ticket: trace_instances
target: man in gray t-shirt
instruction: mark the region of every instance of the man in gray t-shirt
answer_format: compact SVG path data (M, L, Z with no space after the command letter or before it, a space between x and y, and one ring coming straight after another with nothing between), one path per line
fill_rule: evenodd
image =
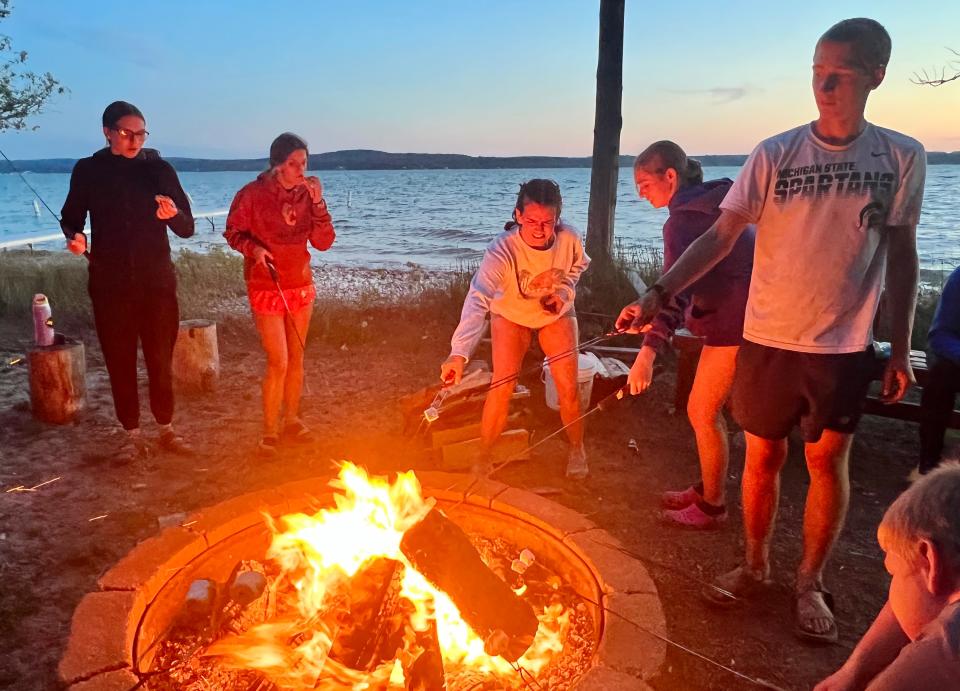
M832 26L818 41L814 53L813 90L820 117L814 122L767 139L757 146L722 204L721 216L647 293L622 311L617 326L637 332L673 295L687 287L727 255L748 224L756 223L756 248L742 344L738 354L732 397L734 416L745 432L748 447L742 485L747 563L716 579L717 587L703 594L718 607L740 603L769 578L769 548L779 496L779 474L787 456L787 437L794 425L801 427L810 481L803 526L803 553L796 577L796 634L805 640L833 642L838 638L831 597L822 587L824 564L842 526L849 500L848 457L872 371L872 324L884 285L892 318L892 355L884 375L883 396L890 403L900 399L914 380L908 358L918 275L916 236L925 176L925 152L916 140L865 121L864 112L869 94L882 83L890 53L890 37L880 24L871 19L849 19Z

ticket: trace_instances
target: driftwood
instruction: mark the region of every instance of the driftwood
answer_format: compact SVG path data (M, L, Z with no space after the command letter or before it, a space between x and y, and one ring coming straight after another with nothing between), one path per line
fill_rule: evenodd
M531 606L515 594L483 561L463 530L435 508L419 523L407 530L401 542L401 550L415 568L436 587L446 593L457 606L463 619L484 642L486 652L491 655L499 655L510 661L515 661L530 647L536 634L539 622Z
M66 338L62 342L51 346L34 347L28 351L31 406L34 417L41 421L56 424L64 424L70 422L85 406L86 387L85 382L85 350L82 341Z
M190 393L201 393L213 391L216 387L220 368L216 326L215 322L207 320L188 320L180 322L178 335L174 349L172 363L172 375L174 384L179 392Z

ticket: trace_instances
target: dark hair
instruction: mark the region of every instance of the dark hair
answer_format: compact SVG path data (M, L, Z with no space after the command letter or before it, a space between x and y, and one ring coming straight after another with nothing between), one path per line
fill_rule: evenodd
M527 202L535 203L555 208L558 220L562 209L562 198L559 186L555 181L547 179L532 179L520 185L514 211L512 215L513 221L505 224L505 230L511 227L517 222L516 209L523 211Z
M309 153L309 149L306 141L297 135L290 132L285 132L274 139L270 146L269 157L269 165L272 168L281 164L296 150L302 149Z
M886 67L890 58L892 46L891 38L885 28L875 20L867 18L851 18L836 23L821 36L818 43L825 41L840 43L848 43L852 45L857 61L861 67L869 71Z
M102 116L102 123L103 127L114 128L119 120L124 117L131 115L138 117L145 121L145 118L140 110L134 105L125 101L115 101L106 107Z
M674 169L677 173L680 189L693 185L697 185L703 183L703 170L699 161L688 157L680 146L670 140L661 140L650 145L635 159L634 170L641 169L650 169L658 175L662 175L669 169Z

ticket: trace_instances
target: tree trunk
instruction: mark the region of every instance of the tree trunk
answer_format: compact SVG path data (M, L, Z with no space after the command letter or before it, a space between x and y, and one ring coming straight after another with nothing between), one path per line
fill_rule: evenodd
M612 258L614 222L619 166L619 144L622 121L621 111L624 17L625 0L601 0L595 123L590 195L586 244L586 251L598 267L608 264Z
M28 354L31 404L34 417L41 421L56 424L64 424L70 422L85 405L85 350L82 341L66 339L64 343L48 346L39 346L31 349Z
M174 384L179 392L188 393L207 393L215 389L219 374L219 359L216 323L209 320L187 320L180 323L178 335L173 354L172 371Z

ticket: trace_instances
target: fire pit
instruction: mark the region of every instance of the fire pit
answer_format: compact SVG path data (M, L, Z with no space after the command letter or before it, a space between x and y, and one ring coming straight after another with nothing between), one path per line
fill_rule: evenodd
M273 688L462 689L641 689L663 661L665 624L655 586L640 563L624 555L617 543L583 516L539 496L488 480L465 495L470 477L428 472L398 477L423 491L401 510L364 509L374 522L401 526L392 538L384 538L344 522L343 508L357 497L366 502L367 485L343 476L336 494L326 478L301 481L239 497L202 511L142 543L99 579L99 591L86 595L75 610L68 647L58 670L71 689L196 688L185 680L202 678L206 688ZM247 599L233 595L238 581L259 583ZM399 624L368 623L371 607ZM334 562L337 577L319 584L308 572L329 573ZM325 554L313 554L303 541L318 536ZM292 658L277 655L283 644L302 651ZM525 619L527 608L536 614L534 639ZM337 614L328 604L337 598L351 600ZM414 492L395 483L393 492L406 499ZM347 538L332 547L324 531ZM499 576L491 589L488 571ZM190 629L190 614L201 623ZM234 600L260 614L254 617ZM214 613L202 611L205 600Z

